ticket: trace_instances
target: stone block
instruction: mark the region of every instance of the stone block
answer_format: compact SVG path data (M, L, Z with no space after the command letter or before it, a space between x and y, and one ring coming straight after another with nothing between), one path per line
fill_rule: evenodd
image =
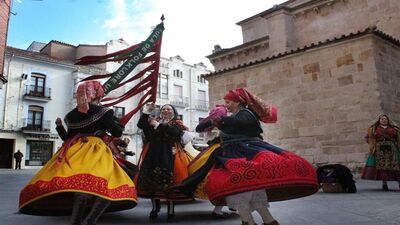
M314 163L318 165L319 164L328 164L329 162L329 156L324 154L319 154L321 155L314 155Z
M357 153L347 154L346 157L347 157L346 160L347 162L358 163L365 163L367 158L368 153L367 152L365 153Z
M299 130L299 136L303 136L306 137L310 136L323 135L324 133L324 128L322 127L300 127Z
M319 73L320 71L320 67L319 62L315 62L313 63L307 64L303 66L303 70L304 74L308 74Z
M373 55L373 50L371 49L367 49L369 50L366 50L360 53L359 56L360 61L369 61L369 60Z
M327 147L322 147L321 150L322 148L322 153L325 154L329 155L333 154L337 154L340 153L339 148L335 146L331 147L331 146Z
M364 64L360 63L358 65L357 63L357 68L358 72L363 72L363 65Z
M344 66L342 65L347 65L354 64L354 62L353 55L351 54L347 54L347 55L340 57L339 56L336 60L336 66L339 67Z
M333 155L329 155L328 160L329 158L329 163L340 163L344 164L342 163L346 162L347 154L331 154Z
M338 78L338 83L339 87L340 87L352 84L354 83L353 80L353 79L352 75L349 75L344 77Z

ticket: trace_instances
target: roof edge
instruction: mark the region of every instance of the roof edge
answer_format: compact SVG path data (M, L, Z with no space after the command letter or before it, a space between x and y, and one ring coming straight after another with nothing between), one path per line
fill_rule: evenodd
M342 42L343 41L352 39L366 35L371 34L375 35L384 39L400 47L400 40L397 39L387 34L382 31L377 29L375 25L374 27L369 27L361 31L354 33L352 32L346 35L343 35L315 43L315 42L308 45L280 53L261 59L237 65L233 67L227 68L220 70L207 74L201 75L205 77L210 77L224 73L240 69L258 64L277 59L290 55L301 52L320 47L334 43Z

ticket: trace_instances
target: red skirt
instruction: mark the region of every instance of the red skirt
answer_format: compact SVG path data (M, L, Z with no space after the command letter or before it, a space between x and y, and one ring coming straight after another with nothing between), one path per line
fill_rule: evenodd
M287 200L307 196L316 193L319 188L315 169L309 162L293 153L287 151L283 151L279 153L267 150L259 151L251 160L245 157L239 158L234 158L226 160L223 166L219 168L215 167L211 170L206 183L206 192L211 202L215 205L226 205L225 196L236 194L244 192L262 189L266 190L269 202L276 201Z

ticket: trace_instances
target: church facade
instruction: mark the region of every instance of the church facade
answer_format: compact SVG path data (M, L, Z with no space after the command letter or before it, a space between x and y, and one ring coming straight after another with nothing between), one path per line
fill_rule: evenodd
M242 29L244 44L230 48L222 48L216 45L212 54L208 56L216 71L205 76L209 82L210 106L223 102L223 97L228 90L240 87L244 87L268 102L277 106L279 110L277 123L264 125L264 136L265 140L301 155L313 164L340 163L348 166L356 172L364 165L369 148L364 139L368 127L383 113L388 114L391 119L400 121L400 19L398 12L400 8L400 2L395 0L358 1L346 0L290 0L237 23Z

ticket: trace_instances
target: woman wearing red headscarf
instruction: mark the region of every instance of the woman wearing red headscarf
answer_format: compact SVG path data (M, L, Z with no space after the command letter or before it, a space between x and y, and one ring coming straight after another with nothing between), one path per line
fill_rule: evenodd
M144 131L144 144L138 165L139 169L135 181L139 197L150 198L152 202L152 210L149 215L149 219L156 219L161 208L160 200L166 200L168 209L167 220L171 222L174 218L174 201L191 201L192 199L181 193L171 193L167 190L171 186L179 183L188 176L187 166L189 162L187 157L183 150L181 140L184 130L188 129L178 118L178 113L174 107L169 104L163 105L160 109L160 116L156 118L150 115L155 109L154 103L150 103L144 107L143 114L139 120L137 126Z
M264 103L261 99L242 88L228 92L224 98L226 107L233 115L220 117L212 120L212 124L218 127L220 131L221 144L221 153L217 156L216 161L207 178L206 191L211 202L216 205L227 205L238 210L243 225L255 225L251 212L255 210L259 213L265 225L275 225L279 224L271 215L268 209L268 201L286 200L311 195L318 190L317 178L314 168L304 159L290 152L277 147L263 141L261 134L263 132L260 121L267 123L276 122L276 109Z
M23 189L20 194L20 212L35 215L64 215L72 212L72 225L85 225L94 224L105 210L110 211L118 211L132 208L136 206L137 198L134 183L113 158L113 153L106 143L96 134L103 134L107 131L116 137L121 137L123 129L114 116L112 110L101 106L97 105L104 94L103 88L98 81L87 81L79 85L77 92L77 107L66 115L65 120L68 130L61 135L65 140L63 145L46 164ZM83 216L86 210L90 210L86 217ZM93 203L89 207L88 202Z
M228 112L227 108L223 105L218 105L210 111L208 116L200 121L196 128L196 132L204 132L208 144L208 148L204 150L193 159L188 166L189 176L179 184L170 188L171 192L180 192L185 194L190 197L202 199L208 199L208 198L204 190L205 184L207 179L207 175L215 163L215 159L221 153L219 133L217 129L212 125L211 120L222 116L226 116ZM222 212L222 206L215 206L213 211L211 215L215 219L220 219L229 218L232 214Z

